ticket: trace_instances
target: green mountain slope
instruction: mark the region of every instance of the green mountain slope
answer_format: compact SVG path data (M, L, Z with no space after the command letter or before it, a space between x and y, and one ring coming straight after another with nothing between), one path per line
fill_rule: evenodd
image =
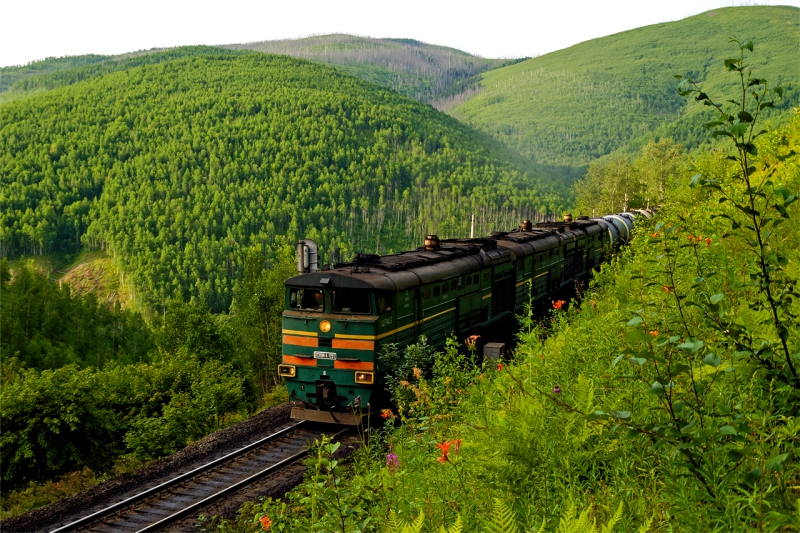
M502 64L505 60L481 58L453 48L433 45L410 39L382 39L339 34L302 38L227 45L222 47L233 49L246 49L303 58L332 65L356 76L424 102L436 102L462 90L477 83L476 74Z
M418 245L428 231L447 236L468 234L468 214L476 214L479 233L534 215L534 210L557 209L562 202L543 176L533 174L507 147L427 106L317 63L250 52L204 55L156 63L112 73L4 105L0 142L5 148L0 156L0 242L2 255L37 254L85 245L111 252L151 304L173 296L198 296L217 310L226 310L246 252L252 249L268 257L273 249L303 237L318 239L328 257L334 247L347 256L355 250L382 251Z
M720 66L722 59L729 56L733 49L727 42L729 37L754 41L757 53L752 56L758 75L787 88L786 98L772 114L774 118L797 104L800 98L800 8L754 6L719 9L679 21L648 26L597 39L510 66L486 72L482 75L483 90L450 111L453 115L499 139L540 163L577 168L616 150L634 150L654 135L670 136L692 148L703 142L702 121L697 118L698 106L688 106L678 93L674 74L688 74L701 81L715 94L733 94L732 80Z
M190 46L164 50L156 49L129 53L117 56L87 55L50 58L23 66L0 68L0 80L5 80L0 83L0 103L27 97L40 92L54 89L86 80L100 77L109 73L149 64L159 63L176 59L212 53L221 54L237 54L237 52L206 46Z

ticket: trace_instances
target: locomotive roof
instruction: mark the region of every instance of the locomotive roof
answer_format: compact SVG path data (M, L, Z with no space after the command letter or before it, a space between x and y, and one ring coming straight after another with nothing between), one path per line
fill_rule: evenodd
M335 288L398 291L475 272L483 268L503 264L515 259L517 255L526 255L548 250L602 231L596 221L576 221L569 223L559 223L537 226L528 231L496 232L490 237L466 239L450 239L441 241L437 250L418 249L384 256L359 254L355 261L339 265L331 269L298 275L288 279L285 284L289 286L316 288Z

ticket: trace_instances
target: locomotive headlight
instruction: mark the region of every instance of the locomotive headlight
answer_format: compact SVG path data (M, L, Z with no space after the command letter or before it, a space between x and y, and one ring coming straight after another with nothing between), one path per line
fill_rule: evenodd
M328 333L331 329L331 323L327 320L322 320L319 325L319 329L324 333Z
M355 382L358 384L374 384L374 372L356 372L355 377Z
M296 376L296 367L293 365L278 364L278 375L285 378L287 377L292 378Z

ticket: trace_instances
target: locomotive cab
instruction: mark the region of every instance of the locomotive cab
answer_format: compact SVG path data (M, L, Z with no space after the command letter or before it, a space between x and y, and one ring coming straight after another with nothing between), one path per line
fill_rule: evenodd
M380 333L380 324L393 324L393 293L333 271L323 271L315 273L297 276L286 281L286 304L283 316L282 337L283 351L278 373L285 380L291 400L304 402L304 406L293 409L292 418L351 425L359 424L362 415L367 413L375 391L380 389L376 346Z

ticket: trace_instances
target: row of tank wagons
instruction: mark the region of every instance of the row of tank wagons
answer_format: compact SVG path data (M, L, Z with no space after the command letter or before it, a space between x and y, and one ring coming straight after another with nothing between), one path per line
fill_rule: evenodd
M654 209L636 209L634 210L608 215L598 218L591 219L587 216L579 216L578 220L594 220L608 231L611 242L616 246L628 243L631 239L635 218L639 216L649 219L653 217L654 213ZM568 214L563 218L568 222L572 220L572 216Z

